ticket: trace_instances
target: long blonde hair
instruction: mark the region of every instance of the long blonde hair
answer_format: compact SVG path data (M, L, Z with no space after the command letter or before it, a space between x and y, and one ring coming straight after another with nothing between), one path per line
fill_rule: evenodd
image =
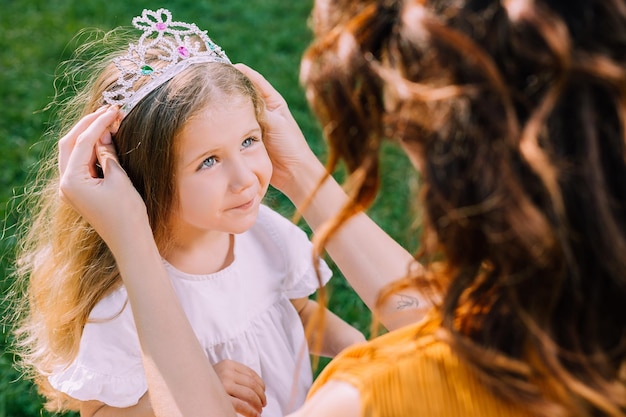
M16 345L23 371L34 380L47 400L46 409L59 411L78 408L78 402L52 388L46 380L51 373L69 364L77 355L83 328L93 307L104 297L121 284L120 275L113 256L104 241L77 212L58 197L59 173L56 165L57 153L50 153L42 162L33 183L27 188L21 206L19 236L16 258L15 282L13 292L17 309ZM190 117L210 104L233 98L244 98L252 100L257 118L263 128L263 102L250 80L232 65L219 63L208 63L190 67L149 94L125 117L113 139L122 165L144 200L157 245L163 256L167 250L170 213L174 212L177 198L173 172L176 155L176 136ZM59 104L58 138L66 134L79 119L103 105L102 93L112 86L118 78L118 70L112 62L113 58L126 52L128 32L118 29L85 43L77 52L73 60L63 65L61 83L78 83L77 73L87 72L89 76L73 97ZM87 62L79 60L84 54L90 56ZM155 55L151 65L160 65ZM104 51L113 45L112 52Z

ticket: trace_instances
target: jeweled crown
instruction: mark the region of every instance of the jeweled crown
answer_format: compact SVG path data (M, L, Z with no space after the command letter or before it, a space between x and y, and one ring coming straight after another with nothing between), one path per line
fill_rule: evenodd
M130 43L127 54L114 59L114 63L120 71L120 75L114 86L103 93L104 101L109 104L121 106L122 113L126 115L148 94L193 64L213 62L231 63L222 49L209 38L206 31L202 31L194 23L173 22L170 10L161 8L156 11L144 9L141 16L137 16L131 21L134 27L144 32L136 43ZM154 54L155 50L162 65L157 66L146 61L147 53ZM134 85L145 76L151 78L136 91Z

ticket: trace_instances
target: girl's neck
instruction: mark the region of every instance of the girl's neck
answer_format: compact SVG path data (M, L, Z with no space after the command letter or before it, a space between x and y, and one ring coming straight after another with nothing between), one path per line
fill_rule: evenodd
M186 273L200 275L215 273L223 269L232 263L234 259L234 235L226 233L218 233L196 240L192 243L186 242L185 244L175 243L169 248L166 260L177 269Z

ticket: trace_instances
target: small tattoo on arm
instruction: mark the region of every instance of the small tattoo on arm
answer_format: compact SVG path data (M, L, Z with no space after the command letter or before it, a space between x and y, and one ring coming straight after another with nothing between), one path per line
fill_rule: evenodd
M415 308L419 306L419 300L415 297L402 294L397 294L398 297L399 295L399 299L397 302L397 308L398 310L402 310L410 308Z

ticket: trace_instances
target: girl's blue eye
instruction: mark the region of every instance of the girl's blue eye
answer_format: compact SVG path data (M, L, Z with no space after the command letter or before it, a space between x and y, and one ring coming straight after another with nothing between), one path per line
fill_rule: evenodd
M253 137L248 137L250 138L246 138L242 143L242 148L246 148L252 146L255 141L256 143L257 139Z
M201 168L209 168L213 167L216 163L217 162L215 157L213 156L211 156L207 158L202 162Z

